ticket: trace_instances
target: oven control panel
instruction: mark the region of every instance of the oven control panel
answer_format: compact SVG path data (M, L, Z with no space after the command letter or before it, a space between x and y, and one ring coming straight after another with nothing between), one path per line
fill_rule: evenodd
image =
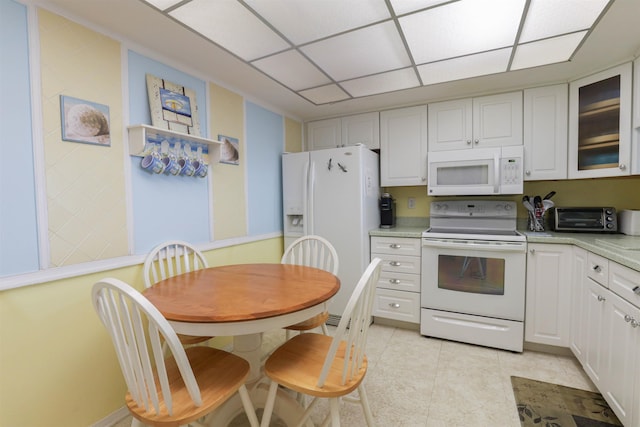
M487 201L483 200L467 201L451 200L453 201L432 202L430 208L430 213L431 217L441 217L445 218L460 217L465 217L494 218L498 217L507 218L515 218L517 214L517 210L516 203L511 201Z

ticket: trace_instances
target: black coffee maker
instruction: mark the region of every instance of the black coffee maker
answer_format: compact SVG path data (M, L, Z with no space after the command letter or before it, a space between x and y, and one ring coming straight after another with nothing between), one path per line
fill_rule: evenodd
M383 194L379 202L380 214L380 228L391 228L395 226L395 202L392 197L389 193L383 193Z

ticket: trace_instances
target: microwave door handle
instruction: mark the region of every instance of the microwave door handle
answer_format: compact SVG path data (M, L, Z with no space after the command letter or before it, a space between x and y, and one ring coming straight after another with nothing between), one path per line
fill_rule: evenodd
M500 170L499 166L500 164L500 159L498 153L494 153L494 194L499 194L500 190Z

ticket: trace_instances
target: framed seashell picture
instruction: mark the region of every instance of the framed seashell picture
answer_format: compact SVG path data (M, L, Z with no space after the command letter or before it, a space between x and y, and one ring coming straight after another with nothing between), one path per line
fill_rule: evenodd
M224 163L228 164L239 165L239 140L236 138L218 134L218 140L223 143L220 147L220 158L219 163Z
M62 139L65 141L76 142L106 146L111 146L110 132L109 111L108 106L89 101L62 95L60 96Z

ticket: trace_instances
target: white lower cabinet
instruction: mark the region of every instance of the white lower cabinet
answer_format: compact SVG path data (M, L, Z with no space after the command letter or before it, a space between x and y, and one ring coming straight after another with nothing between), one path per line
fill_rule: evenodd
M569 347L570 337L571 275L571 262L573 254L572 245L529 243L528 247L527 262L526 293L525 341L542 344Z
M624 426L640 427L640 343L640 296L633 291L640 285L640 272L628 268L595 254L575 248L574 253L574 274L572 286L572 299L579 302L572 306L571 349L583 366L587 374L597 387ZM582 295L577 294L581 288ZM584 268L580 272L580 264Z
M377 286L373 312L373 316L419 324L420 320L420 296L421 242L420 238L390 237L383 237L373 236L371 240L371 259L378 257L383 260L381 273Z
M570 348L573 353L580 363L584 364L585 352L587 335L587 331L584 326L585 320L586 301L587 293L585 289L586 281L587 251L581 248L573 246L573 252L571 286L571 307L570 336Z

